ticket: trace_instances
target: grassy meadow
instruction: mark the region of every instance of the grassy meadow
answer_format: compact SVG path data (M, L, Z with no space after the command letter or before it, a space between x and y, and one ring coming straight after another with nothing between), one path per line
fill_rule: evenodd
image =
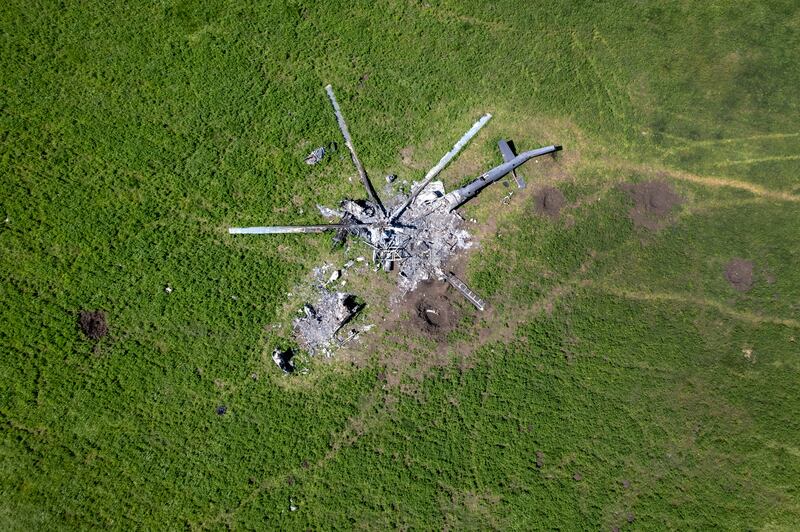
M435 1L321 2L29 2L11 0L0 9L0 526L3 530L111 529L673 529L796 530L800 525L800 71L800 6L793 1L544 3ZM343 149L311 168L302 162L309 150L340 138L323 86L333 85L362 160L378 184L391 171L407 182L421 177L484 111L495 117L442 176L450 188L502 161L495 142L509 136L521 150L562 143L560 156L522 167L530 187L502 204L508 190L498 184L463 209L481 243L462 260L460 273L492 307L483 315L456 299L460 327L441 340L428 338L387 307L392 279L380 271L352 281L369 304L363 320L378 326L333 360L306 360L307 375L282 376L269 357L275 342L288 342L288 322L300 302L286 298L323 260L344 261L327 236L230 237L226 227L319 222L315 205L364 195ZM665 181L681 199L665 226L653 231L633 224L631 197L619 185ZM110 334L89 342L76 327L80 310L105 310ZM556 219L534 213L534 195L545 186L558 187L567 202ZM735 257L754 263L752 289L738 292L725 279L726 264Z

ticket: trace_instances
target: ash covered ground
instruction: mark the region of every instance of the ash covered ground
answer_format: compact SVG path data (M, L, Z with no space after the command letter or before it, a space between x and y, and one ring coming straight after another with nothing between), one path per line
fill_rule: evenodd
M402 293L415 290L420 283L433 278L443 280L447 261L457 252L472 247L471 236L466 229L463 218L454 211L449 211L446 202L442 201L444 194L444 188L441 182L432 182L399 219L401 223L407 224L416 228L408 233L410 241L408 245L409 255L399 266L398 287Z
M355 339L362 332L370 327L354 328L347 327L350 322L363 308L354 294L330 288L340 279L341 271L334 268L331 263L314 269L313 276L313 287L317 299L304 305L302 309L302 315L293 321L293 330L298 343L312 355L331 356L334 349L345 342ZM352 260L346 267L354 265Z
M397 299L429 280L446 280L446 264L453 255L472 246L471 236L465 228L464 220L443 201L445 193L443 184L439 181L429 183L397 220L397 224L386 231L392 242L378 251L373 247L373 270L380 269L388 253L393 253L392 269L397 271ZM294 320L293 329L297 342L312 355L322 354L329 357L337 347L358 337L363 330L349 327L349 323L361 309L354 294L330 288L343 273L327 264L314 269L312 280L315 298L304 305L301 316ZM346 219L350 217L364 223L376 222L379 216L377 208L368 201L343 200L337 210L319 205L319 210L325 218ZM379 238L369 233L369 229L356 229L335 236L343 242L347 237L357 237L352 240L359 246L365 241L381 242ZM394 196L386 205L391 209L405 202L409 196L401 193ZM352 261L345 265L344 271L354 265Z
M354 230L349 233L366 241L378 242L390 240L386 248L374 248L373 261L377 269L388 248L393 254L392 269L398 270L398 287L401 294L415 290L419 283L432 279L445 280L444 269L449 258L457 252L471 247L471 236L465 228L464 219L444 201L445 191L441 181L432 181L423 190L399 217L395 226L384 230L385 234L378 237L369 233L369 229ZM322 215L331 219L356 219L363 223L375 223L380 220L376 207L368 201L343 200L339 210L318 206ZM405 202L409 196L401 193L394 196L386 205L390 211Z

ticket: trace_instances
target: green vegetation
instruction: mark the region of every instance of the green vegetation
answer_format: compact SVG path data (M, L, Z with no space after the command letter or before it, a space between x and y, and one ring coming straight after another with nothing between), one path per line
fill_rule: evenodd
M800 129L800 9L796 2L682 3L625 2L546 4L495 2L264 3L228 1L139 3L94 1L38 4L13 0L0 11L0 277L0 528L337 528L796 529L800 523L800 397L800 243ZM464 276L493 306L484 317L459 303L461 325L443 346L400 321L392 331L380 326L385 309L369 300L377 329L361 348L331 363L312 359L308 375L282 376L269 358L274 324L287 322L286 296L330 250L328 237L231 238L226 226L318 220L314 205L362 193L341 150L315 168L302 163L310 149L339 138L322 86L333 83L361 157L374 177L396 171L402 180L418 179L485 110L496 117L444 176L450 186L501 160L494 142L507 135L521 148L563 143L561 159L523 167L531 187L502 207L503 186L488 191L465 210L483 223L482 246L470 255ZM663 179L682 199L666 226L656 232L633 225L630 196L617 185ZM567 202L558 219L534 215L533 196L544 184L559 187ZM76 315L84 309L106 311L110 334L94 343L79 333ZM754 262L752 290L736 292L723 273L735 256ZM360 282L386 290L381 273Z

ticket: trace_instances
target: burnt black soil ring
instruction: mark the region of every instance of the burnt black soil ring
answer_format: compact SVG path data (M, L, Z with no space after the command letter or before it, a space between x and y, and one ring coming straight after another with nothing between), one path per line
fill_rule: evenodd
M534 209L537 214L545 215L554 219L558 217L562 208L566 202L565 198L561 191L553 187L546 187L537 192L534 198Z
M734 258L726 264L724 275L726 279L732 287L738 291L744 292L750 290L753 285L753 262L740 258Z
M449 300L441 296L423 296L417 302L415 306L415 313L413 321L418 328L431 335L444 335L453 330L455 326L451 304Z
M106 316L103 311L98 310L96 311L80 311L78 317L78 326L82 333L88 338L92 340L98 340L108 334L108 326Z
M636 226L652 230L658 230L670 223L673 208L681 203L681 197L677 195L667 181L655 180L632 184L621 185L621 189L628 192L634 204L633 208L629 211L629 216Z

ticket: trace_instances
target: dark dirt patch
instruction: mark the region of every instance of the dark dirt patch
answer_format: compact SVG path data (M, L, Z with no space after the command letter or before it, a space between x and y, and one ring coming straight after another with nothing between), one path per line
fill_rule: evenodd
M454 329L458 322L458 318L451 300L447 291L447 285L441 282L429 283L422 283L410 296L409 300L413 307L412 322L415 328L435 338L439 338L443 340L446 335Z
M750 290L753 285L753 262L739 258L734 258L726 265L724 274L726 279L731 285L735 289L742 292Z
M558 218L560 212L566 201L561 191L553 187L546 187L537 192L534 198L534 209L537 214L544 215L554 219Z
M544 455L542 451L536 451L535 455L536 457L536 461L535 463L537 468L541 469L543 467L544 463Z
M78 318L78 325L83 334L90 339L94 340L98 340L108 334L108 327L105 312L97 310L99 311L80 311Z
M681 199L666 181L648 181L640 183L619 185L621 189L629 193L634 205L629 212L629 216L636 227L643 227L649 230L656 231L661 229L671 223L673 208L681 203Z

